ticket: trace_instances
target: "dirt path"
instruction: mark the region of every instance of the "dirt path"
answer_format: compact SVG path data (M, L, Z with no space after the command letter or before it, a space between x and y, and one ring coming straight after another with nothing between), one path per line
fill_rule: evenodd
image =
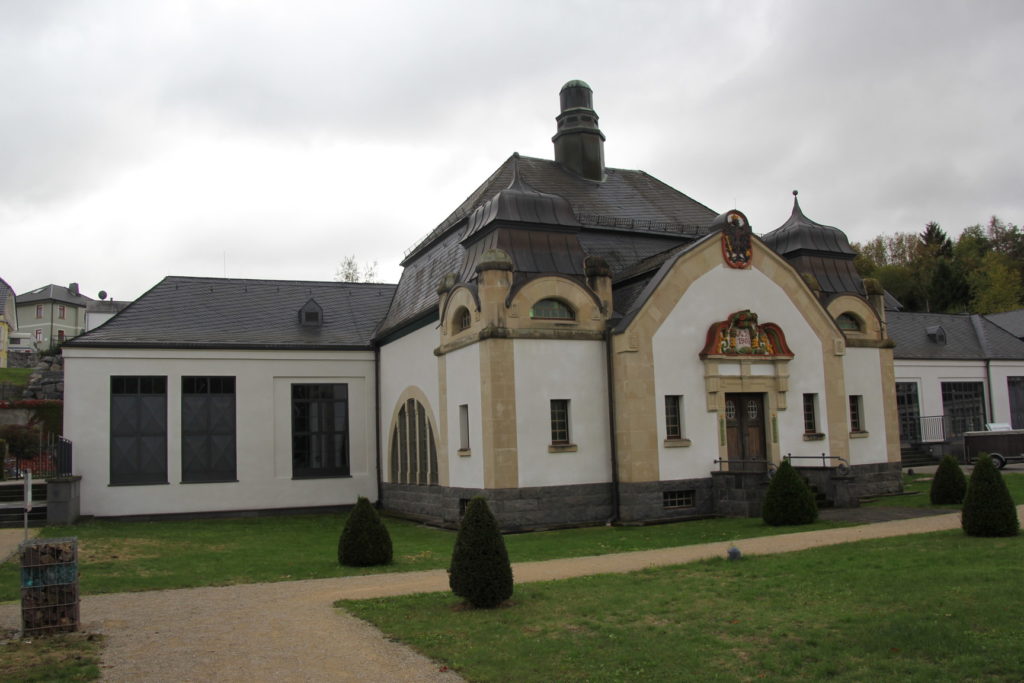
M331 607L340 598L362 598L447 590L447 576L443 570L421 572L84 597L81 608L83 629L108 635L103 661L104 681L457 681L461 678L405 647L386 640L376 629ZM621 573L649 567L685 563L723 555L734 544L746 555L783 553L826 545L959 528L961 515L953 513L848 527L716 543L611 555L514 564L514 576L518 583L604 573ZM0 605L0 628L18 628L19 605ZM1024 504L1017 513L1024 516Z

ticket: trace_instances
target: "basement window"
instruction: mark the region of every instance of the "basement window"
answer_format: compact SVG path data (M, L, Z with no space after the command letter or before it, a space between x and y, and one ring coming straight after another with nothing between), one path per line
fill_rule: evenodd
M695 490L673 490L673 491L663 491L663 509L678 509L691 508L695 507Z

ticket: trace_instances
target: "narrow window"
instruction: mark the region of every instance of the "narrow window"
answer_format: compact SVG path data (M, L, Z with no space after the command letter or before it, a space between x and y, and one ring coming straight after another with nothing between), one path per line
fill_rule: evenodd
M187 377L182 377L182 407L181 418L182 440L182 483L236 481L236 411L235 378L222 376L204 377Z
M293 477L301 478L349 475L347 384L293 384L291 401L292 407L292 443Z
M575 320L575 312L566 304L561 301L549 298L538 301L530 310L530 317L533 319L558 320L565 320L570 321Z
M469 414L468 405L464 404L459 406L460 445L460 451L470 451L469 419Z
M551 429L551 444L570 444L569 418L569 401L564 399L556 399L550 401Z
M167 484L167 378L162 376L111 376L110 431L110 483L115 485L148 484Z
M467 329L471 326L471 314L467 307L462 307L455 313L455 328L458 333Z
M37 304L35 310L35 315L36 319L42 319L44 314L44 306L41 304Z
M59 305L58 308L58 318L61 319L66 319L66 306L64 305Z
M849 395L850 424L850 428L852 432L863 432L862 409L862 395Z
M817 416L817 394L803 394L803 401L804 425L804 432L807 434L813 434L818 433Z
M683 396L679 395L665 395L665 402L666 430L666 439L673 440L678 440L684 438L683 405Z
M65 331L63 330L58 330L58 341L62 343L63 342L65 341L65 336L66 338Z
M43 337L42 334L42 330L37 328L34 332L34 337L36 342L41 342Z

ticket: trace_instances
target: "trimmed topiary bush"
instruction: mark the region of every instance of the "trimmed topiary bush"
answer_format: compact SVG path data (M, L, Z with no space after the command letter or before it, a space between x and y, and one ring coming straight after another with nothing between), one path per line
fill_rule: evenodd
M452 592L478 608L494 608L510 598L513 592L513 575L506 548L496 521L484 498L477 496L470 501L462 521L455 543L449 571L449 581Z
M392 542L388 531L376 510L366 497L359 497L356 505L350 513L339 540L338 551L338 563L345 566L370 566L388 564L392 562L393 553Z
M763 508L763 518L766 523L773 526L810 524L818 518L817 504L813 492L801 476L797 473L788 460L783 460L770 482Z
M931 484L930 493L930 501L933 505L954 504L959 504L963 502L967 486L966 478L958 463L951 455L945 455L941 460Z
M991 537L1014 536L1019 533L1019 521L1015 505L1000 472L996 468L988 454L982 454L975 462L973 471L968 484L962 512L962 527L967 534L972 536Z

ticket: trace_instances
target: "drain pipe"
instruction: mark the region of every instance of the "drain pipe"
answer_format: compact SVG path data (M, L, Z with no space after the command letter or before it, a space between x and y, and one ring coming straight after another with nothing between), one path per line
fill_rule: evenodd
M618 461L616 431L616 409L614 371L613 366L612 331L609 327L606 331L606 367L607 389L609 417L610 457L612 476L612 514L607 523L614 524L620 521L620 501Z
M991 369L991 360L986 358L985 362L987 398L988 422L995 422L993 396ZM978 429L982 430L986 429L984 424Z
M381 386L380 355L380 348L379 344L374 344L374 383L375 387L374 406L374 421L376 460L377 461L376 474L376 481L377 495L376 506L379 510L382 506L382 455L381 440L380 417L380 392Z

